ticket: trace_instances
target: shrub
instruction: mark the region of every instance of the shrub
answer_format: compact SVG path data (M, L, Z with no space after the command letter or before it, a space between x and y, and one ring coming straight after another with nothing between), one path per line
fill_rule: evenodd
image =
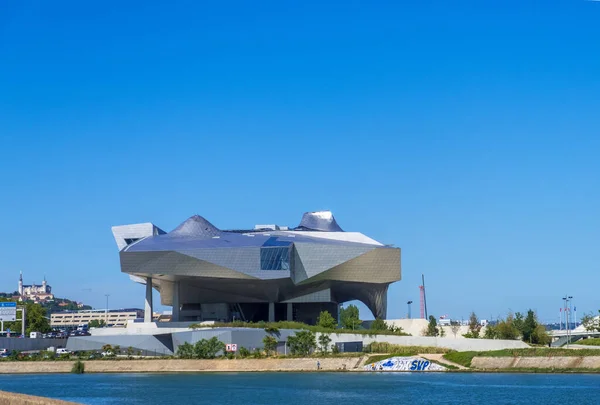
M371 323L370 330L379 331L386 331L390 329L384 320L380 318L377 318Z
M239 349L239 353L240 357L244 358L249 357L251 353L250 352L247 348L243 347L240 347Z
M183 359L192 359L195 357L194 350L194 346L187 342L184 343L178 347L177 352L177 356Z
M255 348L252 354L252 357L256 359L259 359L263 357L262 351L260 349L256 348L256 350Z
M335 329L337 325L336 321L328 311L323 311L318 315L317 325L323 328L328 329Z
M315 349L316 345L316 337L314 333L310 331L303 330L295 333L295 336L290 336L288 339L288 343L290 347L290 350L293 355L307 355L311 353Z
M277 347L278 341L272 336L266 335L263 339L264 350L265 350L267 356L271 355L272 353L277 351Z
M330 336L327 334L321 333L318 339L319 344L319 348L322 354L326 354L328 351L332 340Z
M218 353L225 351L225 344L217 339L217 337L213 337L207 340L203 338L194 345L194 357L200 359L211 359L215 358Z
M280 331L277 327L271 326L269 326L264 329L266 333L271 335L275 335L279 336L280 335Z
M71 368L71 373L78 374L83 374L85 370L85 366L84 364L81 360L77 360L73 365L72 370Z

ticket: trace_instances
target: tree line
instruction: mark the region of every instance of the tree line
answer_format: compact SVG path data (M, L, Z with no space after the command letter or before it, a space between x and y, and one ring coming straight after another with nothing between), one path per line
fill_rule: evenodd
M501 318L494 324L487 324L484 329L475 312L471 312L468 323L468 332L462 336L468 338L500 339L507 340L521 340L530 344L545 345L551 343L551 338L543 324L540 324L534 311L529 309L525 315L520 312L513 313L509 312L505 318ZM426 329L423 333L424 336L443 336L445 330L441 327L438 327L435 316L430 316L428 325ZM455 336L460 329L461 325L458 321L451 321L450 328Z

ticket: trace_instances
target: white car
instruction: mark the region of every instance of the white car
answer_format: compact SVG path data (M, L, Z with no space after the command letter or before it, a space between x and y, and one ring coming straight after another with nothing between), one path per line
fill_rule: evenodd
M68 354L72 353L68 350L64 348L59 348L56 350L56 354L58 355L67 354Z
M115 355L114 352L110 351L106 351L101 353L101 355L104 357L111 357Z

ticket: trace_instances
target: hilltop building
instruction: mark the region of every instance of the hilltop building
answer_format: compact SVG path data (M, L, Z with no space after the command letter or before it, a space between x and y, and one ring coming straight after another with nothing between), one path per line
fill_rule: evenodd
M121 271L130 275L132 280L146 285L145 322L151 322L153 288L160 292L161 304L173 306L172 321L229 321L233 320L258 321L296 320L314 325L320 312L326 309L336 318L340 303L358 299L367 305L375 317L385 319L387 310L387 291L390 284L401 279L401 253L399 248L385 245L358 232L344 232L330 211L306 212L297 227L292 228L275 225L258 225L251 229L221 230L199 215L192 216L168 233L151 223L117 226L111 228L120 252Z
M54 295L51 292L51 286L47 282L45 276L42 285L31 284L33 285L23 285L23 275L21 271L18 284L19 301L27 300L31 300L36 302L54 299Z

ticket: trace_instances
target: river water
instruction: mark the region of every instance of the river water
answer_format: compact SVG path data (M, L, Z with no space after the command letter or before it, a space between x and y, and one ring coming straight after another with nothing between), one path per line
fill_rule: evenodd
M389 404L458 404L462 405L479 404L562 404L592 405L600 403L600 375L584 374L496 374L474 373L328 373L311 373L144 374L22 375L0 375L0 390L57 398L91 405L108 404L214 404L235 405L266 404L306 405L323 404L347 405L364 404L374 405Z

